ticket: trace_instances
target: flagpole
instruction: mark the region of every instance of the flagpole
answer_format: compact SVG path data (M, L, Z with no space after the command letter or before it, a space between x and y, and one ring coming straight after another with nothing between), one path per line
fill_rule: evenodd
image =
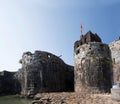
M83 27L81 23L80 28L80 32L82 36L82 31Z
M81 35L80 33L80 40L83 36L82 32L83 28L82 23L80 26L80 31Z

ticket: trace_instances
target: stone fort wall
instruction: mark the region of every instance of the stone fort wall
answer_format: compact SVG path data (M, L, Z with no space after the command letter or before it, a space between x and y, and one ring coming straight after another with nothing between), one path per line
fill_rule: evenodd
M21 94L26 96L33 95L36 93L41 92L52 92L69 91L74 91L74 76L73 67L66 64L58 57L50 53L42 51L35 51L35 53L27 52L24 53L22 57L22 68L17 72L16 76L19 81L20 81L21 85Z
M114 74L113 72L114 76L114 84L120 83L120 39L118 39L109 44L110 50L111 50L111 54L113 65L113 70Z

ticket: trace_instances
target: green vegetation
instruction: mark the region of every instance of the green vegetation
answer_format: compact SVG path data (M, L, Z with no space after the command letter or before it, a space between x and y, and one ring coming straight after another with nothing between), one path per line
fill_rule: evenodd
M19 63L22 64L22 59L21 60L20 58Z

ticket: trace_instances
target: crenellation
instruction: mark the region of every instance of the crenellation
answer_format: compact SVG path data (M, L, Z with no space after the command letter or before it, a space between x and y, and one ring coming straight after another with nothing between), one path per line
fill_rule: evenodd
M81 45L86 44L88 44L90 42L102 42L100 38L97 34L94 34L90 31L88 31L85 35L81 35L80 40L76 41L74 45L74 49L75 49Z

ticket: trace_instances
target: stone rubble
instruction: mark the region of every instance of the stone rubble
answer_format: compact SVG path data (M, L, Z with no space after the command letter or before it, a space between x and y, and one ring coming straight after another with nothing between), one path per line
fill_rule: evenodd
M107 93L99 94L99 93L97 94L85 92L77 93L79 92L75 93L68 93L62 92L64 93L40 93L36 95L33 102L31 103L34 104L120 104L120 102L118 102L114 100L111 99L111 95Z

